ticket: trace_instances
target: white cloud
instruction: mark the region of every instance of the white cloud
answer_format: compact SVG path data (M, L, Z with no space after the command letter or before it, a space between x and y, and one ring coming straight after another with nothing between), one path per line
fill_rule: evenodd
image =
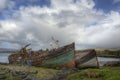
M8 20L1 20L0 22L1 26L0 33L0 40L18 44L18 43L23 45L23 44L27 43L31 43L33 47L37 49L50 47L51 37L53 36L60 41L60 44L63 45L67 44L74 41L76 42L76 48L83 48L102 47L120 47L118 43L119 39L120 39L119 35L120 31L120 14L117 12L111 12L110 14L106 14L101 11L97 11L93 9L94 5L95 5L93 1L91 0L76 0L78 1L74 3L73 0L53 0L51 1L51 5L49 8L47 7L31 6L26 7L22 7L17 11L14 13L12 18ZM113 36L118 36L114 39L113 40ZM92 25L92 23L97 23L94 25Z
M120 36L119 38L120 30L120 22L119 24L120 20L120 14L117 12L110 12L112 13L108 15L107 18L104 19L100 21L95 25L93 25L87 28L81 30L82 34L79 34L81 32L77 33L82 37L80 39L79 38L77 42L80 44L85 44L90 45L87 47L92 47L90 46L97 47L112 48L119 48L120 46L119 47L120 43L119 45Z
M5 8L6 4L6 1L8 0L0 0L0 11Z
M2 12L2 10L6 9L4 8L12 9L14 7L15 3L13 1L7 0L0 0L0 12Z
M114 5L115 4L120 2L120 0L113 0Z

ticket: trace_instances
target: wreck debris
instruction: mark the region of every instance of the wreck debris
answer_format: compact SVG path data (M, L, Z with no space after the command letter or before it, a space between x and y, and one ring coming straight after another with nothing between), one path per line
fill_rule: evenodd
M56 48L49 50L48 49L44 50L40 49L39 51L33 51L30 49L26 49L26 47L27 47L31 44L29 44L24 47L17 53L15 53L9 56L9 63L11 64L26 65L47 67L58 68L58 67L61 68L77 68L75 67L79 68L92 67L99 67L98 61L96 55L96 51L94 50L89 50L86 52L82 52L75 54L75 43L72 43L65 46L61 47L60 47L56 49Z

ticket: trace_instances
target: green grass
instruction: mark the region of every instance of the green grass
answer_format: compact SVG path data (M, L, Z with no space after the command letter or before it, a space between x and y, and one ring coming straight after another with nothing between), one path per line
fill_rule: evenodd
M110 67L112 68L108 67L110 68L95 69L88 69L82 70L79 72L74 73L68 76L67 79L68 80L120 80L120 67Z
M64 80L120 80L120 67L105 67L107 68L95 69L90 69L92 68L87 69L79 70L81 71L68 75L67 78ZM35 67L30 66L32 67L24 66L14 66L10 65L6 66L4 65L0 65L0 68L9 68L10 70L19 71L27 71L31 72L38 71L38 73L34 75L28 75L33 77L34 76L38 78L43 80L45 79L49 79L55 77L55 74L56 76L59 72L60 73L64 71L58 70L45 68ZM17 76L13 77L11 73L7 73L4 75L7 75L7 78L4 80L21 80L20 76ZM3 76L1 73L0 76Z
M30 75L30 76L34 76L40 79L42 79L49 78L47 79L54 77L56 74L61 72L61 70L50 69L46 68L36 67L30 66L32 67L24 66L16 66L10 65L6 66L4 65L0 65L0 68L7 68L11 70L18 71L32 72L33 72L37 71L38 73L34 75ZM13 80L14 77L14 80L20 80L19 76L13 77L12 78L11 73L6 73L6 75L8 75L6 79L7 80Z

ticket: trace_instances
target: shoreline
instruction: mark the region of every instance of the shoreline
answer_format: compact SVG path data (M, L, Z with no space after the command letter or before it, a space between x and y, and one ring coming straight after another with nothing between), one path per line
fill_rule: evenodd
M0 65L9 65L9 63L0 62Z
M6 79L11 78L10 80L21 80L25 79L26 80L26 79L35 80L70 80L85 79L91 79L91 80L95 78L97 79L95 80L102 80L100 79L109 80L109 78L115 78L111 80L116 80L120 79L118 72L120 71L120 67L119 66L117 67L118 66L111 67L95 68L90 68L82 69L76 70L78 69L62 69L64 70L60 69L60 70L48 68L39 67L29 66L31 67L26 66L22 66L8 65L0 65L0 71L1 75L0 77L1 79L4 78ZM112 73L112 74L110 73L111 71ZM13 75L8 75L11 74Z
M120 56L101 56L97 55L97 57L101 57L108 58L120 58Z

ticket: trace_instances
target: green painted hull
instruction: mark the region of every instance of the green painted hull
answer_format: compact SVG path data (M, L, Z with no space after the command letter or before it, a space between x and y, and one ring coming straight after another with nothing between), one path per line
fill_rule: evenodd
M56 66L62 64L64 64L70 62L74 60L74 50L70 51L62 55L46 60L43 60L42 63L43 65L48 67L51 66Z
M61 49L60 50L58 49L58 54L57 51L52 54L48 56L45 56L46 59L43 59L40 64L41 66L44 66L44 67L59 67L64 64L65 67L67 65L67 63L69 63L71 62L74 61L74 58L75 58L75 48L74 48L74 44L67 45L66 47L62 47L62 49ZM52 55L52 56L51 56ZM66 65L65 64L66 64Z

